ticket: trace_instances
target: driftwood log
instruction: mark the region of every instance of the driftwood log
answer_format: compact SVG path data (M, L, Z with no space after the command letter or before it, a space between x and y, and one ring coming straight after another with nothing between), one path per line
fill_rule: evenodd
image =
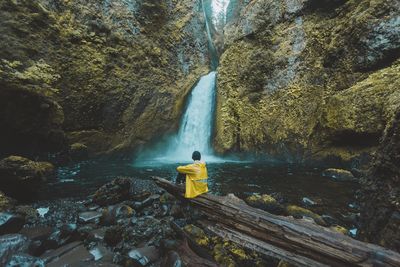
M227 196L218 196L210 194L204 194L193 199L187 199L193 206L201 210L206 217L206 221L200 222L205 228L218 235L262 254L284 260L297 266L400 266L400 254L376 245L361 242L344 235L318 225L302 220L297 220L290 217L278 216L249 206L243 201L231 194ZM184 188L159 177L154 177L156 184L163 188L168 192L176 197L183 198Z

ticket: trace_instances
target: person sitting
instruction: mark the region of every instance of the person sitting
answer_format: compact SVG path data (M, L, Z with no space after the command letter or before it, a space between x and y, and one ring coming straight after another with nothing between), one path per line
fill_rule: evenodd
M181 166L177 167L178 174L177 181L179 178L179 174L183 174L186 175L185 198L193 198L201 194L208 192L208 187L207 180L208 176L207 172L206 163L201 161L201 155L199 151L194 151L192 155L193 163L185 166Z

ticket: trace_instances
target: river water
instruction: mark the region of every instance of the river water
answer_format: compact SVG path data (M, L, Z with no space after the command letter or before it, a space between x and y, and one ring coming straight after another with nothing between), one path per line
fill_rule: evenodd
M311 209L318 213L332 216L339 219L343 216L353 212L352 207L354 200L354 192L357 188L357 184L352 182L341 182L335 181L321 175L322 169L314 168L308 168L276 162L218 162L207 164L209 175L208 183L211 193L221 195L232 193L242 198L254 193L279 195L289 204L302 205L302 201L305 197L321 204ZM125 176L147 180L154 176L159 176L171 180L175 179L177 163L136 166L130 162L118 161L86 161L59 168L55 179L40 189L39 199L48 200L73 197L84 198L95 192L98 187L118 176Z

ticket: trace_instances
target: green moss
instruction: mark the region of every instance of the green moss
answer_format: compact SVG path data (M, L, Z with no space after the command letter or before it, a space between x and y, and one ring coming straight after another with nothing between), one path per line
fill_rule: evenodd
M345 131L350 131L355 133L381 135L398 104L398 63L381 66L363 66L361 58L367 56L365 51L360 51L361 41L371 29L371 23L385 20L392 15L393 1L378 0L368 4L358 1L348 1L337 9L307 10L300 17L294 18L289 15L276 21L271 21L271 17L264 16L264 11L253 10L249 7L238 20L237 25L231 24L227 29L225 39L229 41L229 45L221 57L219 70L215 144L217 151L221 153L233 151L263 153L278 155L291 156L295 159L303 159L315 154L328 157L332 155L340 158L351 159L374 147L376 141L372 140L359 150L352 147L335 144L335 138ZM284 7L271 7L268 12L284 13ZM246 38L241 36L244 26L249 34ZM244 21L250 21L245 26L240 23ZM264 3L269 7L270 3Z
M307 209L298 206L292 205L290 205L286 207L286 210L287 214L296 218L300 218L305 217L312 218L317 224L321 225L326 226L326 223L321 216Z
M192 236L198 245L203 247L207 247L210 245L210 241L208 237L201 228L191 224L184 226L184 230L191 236Z
M339 225L335 225L335 226L330 227L330 229L336 232L347 235L348 233L348 229L346 229L346 228Z
M15 201L8 197L1 191L0 192L0 212L3 212L11 208L15 203Z

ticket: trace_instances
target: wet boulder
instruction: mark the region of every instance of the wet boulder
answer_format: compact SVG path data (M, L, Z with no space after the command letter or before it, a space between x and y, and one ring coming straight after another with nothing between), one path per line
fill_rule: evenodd
M0 212L0 235L15 233L17 233L23 226L25 222L25 218L24 217L20 215L7 212Z
M322 174L323 176L328 177L334 180L339 181L352 181L356 180L356 179L353 174L349 171L341 169L330 168L325 170L324 170Z
M23 157L17 156L10 156L5 158L0 161L0 175L2 181L8 180L9 181L18 181L22 182L39 181L46 181L48 177L54 173L54 167L51 163L47 162L39 162L33 161Z
M39 258L26 254L17 254L13 255L6 265L6 267L33 267L31 266L38 267L45 267L45 264L43 260Z
M112 205L129 199L131 194L131 179L124 177L119 177L104 185L98 189L95 193L93 198L93 202L101 206Z
M286 213L289 215L294 217L295 218L304 218L304 217L313 219L315 222L316 223L322 226L327 226L327 224L321 216L307 209L298 206L292 205L290 205L286 207Z
M29 239L26 237L20 234L10 234L6 235L0 236L0 266L5 266L6 263L11 259L12 255L19 253L26 253L28 250L30 243Z
M12 156L5 158L0 161L0 187L6 192L12 196L16 198L26 199L33 193L36 186L41 183L47 180L54 172L54 167L51 163L45 162L39 162L33 161L23 157L17 156Z
M284 210L283 206L273 197L267 194L260 195L256 194L254 194L246 199L247 204L253 207L255 207L266 211L275 214L282 214Z

